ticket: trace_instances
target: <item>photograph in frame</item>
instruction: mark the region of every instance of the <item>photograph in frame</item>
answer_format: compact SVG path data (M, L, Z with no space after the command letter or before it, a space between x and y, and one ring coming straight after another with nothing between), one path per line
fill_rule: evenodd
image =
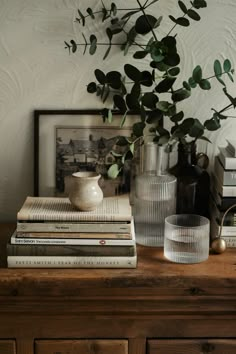
M120 123L123 115L117 113L113 114L113 119L112 123L103 123L101 111L97 110L41 110L35 112L34 116L35 122L35 163L34 194L37 196L57 196L55 197L68 196L71 187L72 173L79 171L95 171L101 175L99 182L105 196L109 196L130 193L132 184L132 180L139 169L139 153L136 154L134 160L126 163L122 172L116 179L109 179L106 172L114 161L114 157L110 151L122 152L122 147L116 145L117 135L130 137L133 123L139 120L135 114L128 114L125 125L120 129Z

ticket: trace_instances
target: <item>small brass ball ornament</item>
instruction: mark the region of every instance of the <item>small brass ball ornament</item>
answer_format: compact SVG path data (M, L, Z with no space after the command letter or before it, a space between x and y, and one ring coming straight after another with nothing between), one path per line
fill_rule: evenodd
M213 239L212 244L211 242L211 247L214 252L218 254L219 254L223 253L226 249L227 248L226 241L221 237L222 229L224 222L225 218L227 214L232 208L236 207L236 204L234 204L228 208L223 215L220 226L219 236Z

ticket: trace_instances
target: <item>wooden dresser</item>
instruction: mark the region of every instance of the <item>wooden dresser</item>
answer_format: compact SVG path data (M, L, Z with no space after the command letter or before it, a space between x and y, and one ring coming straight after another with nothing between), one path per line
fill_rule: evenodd
M236 249L227 250L223 255L211 255L205 263L192 265L183 265L171 263L164 259L162 249L138 247L138 269L6 269L5 243L15 226L2 224L0 230L0 258L1 262L0 275L0 354L149 354L236 354Z

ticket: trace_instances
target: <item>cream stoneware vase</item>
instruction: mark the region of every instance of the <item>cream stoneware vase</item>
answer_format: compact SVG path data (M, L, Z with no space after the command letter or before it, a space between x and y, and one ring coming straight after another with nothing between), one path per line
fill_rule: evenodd
M95 172L77 172L72 174L72 186L69 195L69 199L73 206L77 209L81 211L90 211L95 210L98 205L102 202L103 198L103 193L98 183L99 178L100 179L101 175Z

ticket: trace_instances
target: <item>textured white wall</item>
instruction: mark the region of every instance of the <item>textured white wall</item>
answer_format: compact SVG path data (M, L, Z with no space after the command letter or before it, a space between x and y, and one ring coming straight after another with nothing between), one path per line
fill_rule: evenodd
M103 50L99 49L99 54L92 56L79 54L71 55L64 49L64 41L73 38L81 39L79 25L74 22L78 6L82 9L86 9L90 5L94 10L100 6L100 1L92 0L0 0L0 183L0 221L15 221L17 212L26 196L33 194L33 109L97 108L101 107L100 100L86 92L86 84L93 80L93 69L98 68L105 70L116 68L120 69L127 60L115 49L106 61L102 61ZM236 67L236 0L208 0L208 8L200 11L202 19L199 23L192 21L191 28L178 28L179 45L182 61L183 78L188 78L195 64L201 64L206 71L210 73L212 69L212 64L215 58L221 59L229 57ZM221 86L215 84L215 88L208 93L196 90L192 98L185 102L185 112L190 116L199 117L205 120L209 116L211 107L220 108L229 101L221 94ZM169 29L171 24L168 18L169 13L177 17L180 13L177 4L177 0L160 0L155 5L156 16L164 15L162 30L164 34ZM236 121L230 120L226 121L223 128L211 136L215 143L206 148L211 157L217 151L216 144L223 143L226 136L235 135ZM88 34L94 31L102 33L100 24L92 21L84 32ZM137 0L120 0L116 2L119 7L123 7L135 5ZM235 85L230 85L232 94L236 95ZM141 66L145 67L145 59Z

